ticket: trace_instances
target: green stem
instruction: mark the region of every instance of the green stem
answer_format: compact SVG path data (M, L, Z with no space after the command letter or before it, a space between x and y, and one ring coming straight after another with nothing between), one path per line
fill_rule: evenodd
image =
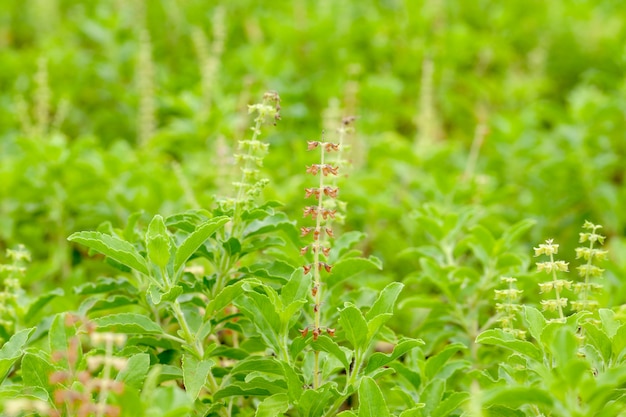
M557 285L554 285L558 310L559 314L559 318L560 320L564 320L563 308L562 308L560 300L561 300L560 293L560 291ZM552 273L553 278L553 282L556 284L557 280L556 270L554 267ZM550 255L550 262L553 266L554 264L554 257L552 253Z
M113 339L109 336L106 341L105 352L105 359L102 379L103 383L99 397L98 405L96 415L97 417L101 417L104 415L108 393L109 390L108 385L111 380L111 364L109 359L113 357Z
M194 335L191 331L188 325L183 312L177 300L171 303L172 309L182 330L183 331L186 343L191 347L194 348L195 352L199 359L202 359L204 355L204 350L202 346L196 339Z

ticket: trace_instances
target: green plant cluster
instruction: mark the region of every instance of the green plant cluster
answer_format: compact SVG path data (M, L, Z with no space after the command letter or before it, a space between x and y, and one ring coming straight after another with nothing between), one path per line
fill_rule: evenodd
M244 416L363 417L626 416L626 240L626 53L626 12L619 1L360 1L298 0L282 2L174 0L148 1L7 0L0 3L0 174L0 282L0 413L9 416Z

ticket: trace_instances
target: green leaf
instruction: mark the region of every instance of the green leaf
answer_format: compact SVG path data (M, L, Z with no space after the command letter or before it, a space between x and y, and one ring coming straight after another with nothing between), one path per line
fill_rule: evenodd
M119 263L149 276L148 268L145 260L130 243L120 239L114 236L103 234L99 232L85 231L72 234L67 240L82 244L96 251L101 253Z
M321 417L324 411L339 394L334 387L329 384L326 384L316 390L309 389L304 391L298 404L298 415L302 417Z
M163 333L162 328L156 323L147 317L146 316L134 313L119 313L97 318L93 320L99 330L103 330L112 331L120 333L138 333L159 334Z
M151 262L161 268L165 268L170 259L170 253L171 245L170 238L168 233L162 216L156 214L151 221L148 227L145 238L148 256Z
M381 390L373 379L365 375L361 380L358 391L359 397L359 404L358 417L388 417L390 414Z
M424 404L422 403L418 403L415 407L405 410L400 413L399 417L422 417L422 410L424 406Z
M155 389L150 402L147 402L147 408L145 411L145 416L182 417L190 416L193 410L193 402L185 392L177 386L173 385L174 386L158 387Z
M262 378L254 378L253 380L242 382L234 382L214 393L213 397L215 401L232 396L267 396L284 391L284 390L273 381L269 381Z
M255 417L275 417L280 415L288 410L289 406L289 398L287 394L283 393L279 393L268 397L259 404L255 413Z
M420 374L413 369L411 369L406 366L398 361L395 361L388 364L389 368L392 368L395 372L403 377L417 390L422 389L421 384L422 380Z
M304 391L303 384L298 372L297 373L291 365L284 361L279 361L283 367L283 371L285 379L287 386L289 398L293 403L297 403L301 397Z
M469 393L465 392L453 392L441 402L437 408L432 412L432 417L445 417L449 416L464 403L469 399Z
M30 352L26 352L22 358L21 369L23 382L25 386L38 387L43 389L50 393L53 391L49 381L49 376L55 369L53 365L46 359L37 354Z
M24 329L17 332L0 348L0 384L6 377L14 363L22 356L23 348L27 343L30 336L35 330L35 328L27 328L29 329Z
M360 242L364 240L366 236L364 233L356 231L349 231L343 233L335 240L333 244L333 248L329 262L334 263L339 259L353 247Z
M234 237L229 238L229 239L222 243L222 247L226 250L226 253L230 256L236 255L240 253L242 248L240 241L236 238Z
M125 368L120 371L116 378L117 381L124 382L126 386L132 387L141 390L145 379L149 371L150 363L150 355L147 353L139 353L130 357Z
M403 339L395 346L392 353L386 354L378 352L371 355L364 370L364 374L368 374L390 363L411 350L425 344L424 342L418 339Z
M353 305L354 304L347 303L346 307L340 311L339 324L343 330L346 338L355 350L363 350L367 349L367 341L368 328L367 323L360 310Z
M183 379L186 390L193 400L196 400L202 388L205 384L208 376L215 363L212 359L200 360L188 354L184 354L182 359Z
M476 340L476 343L481 343L487 345L494 345L504 347L525 356L538 362L542 362L543 358L543 355L539 349L534 345L532 343L515 338L514 336L499 329L492 329L484 332L479 335Z
M87 315L87 313L92 313L96 311L107 310L118 308L123 306L136 305L138 302L137 297L131 297L124 295L117 295L113 294L105 298L100 298L99 296L95 296L87 298L80 304L78 312L83 315Z
M505 230L501 238L503 245L503 249L508 249L512 247L513 243L517 240L527 231L537 223L535 219L526 219L516 223L512 226Z
M270 374L284 376L284 370L279 360L272 357L267 357L251 356L241 361L231 370L230 374L233 375L240 373L247 374L253 372L260 372Z
M220 216L209 220L197 227L196 230L187 237L176 251L174 263L174 270L177 274L190 257L197 251L200 246L222 226L229 221L229 218L225 216Z
M617 361L621 361L626 354L626 323L618 328L612 340L612 351L614 356Z
M31 323L35 319L38 312L47 304L52 300L57 297L63 296L64 292L62 288L57 288L53 290L37 297L28 307L28 309L25 315L25 319L27 323Z
M60 313L55 316L48 332L48 345L51 353L56 352L64 352L68 349L69 343L69 339L76 333L76 329L65 325L65 321L67 313ZM64 358L60 361L62 365L67 366L67 360Z
M178 285L169 288L164 294L158 286L151 284L149 287L148 292L153 303L153 304L157 306L164 302L171 302L177 299L183 292L183 288Z
M524 306L524 316L527 327L530 334L535 340L541 342L541 336L544 329L546 325L546 321L543 315L540 311L535 308L531 306Z
M430 416L433 411L439 406L445 390L445 381L440 378L435 378L428 383L424 388L420 396L420 402L424 403L423 415Z
M74 288L74 293L84 295L121 291L129 293L135 293L136 289L132 285L126 278L119 278L101 277L92 282L86 282Z
M447 346L440 352L435 355L430 357L426 362L424 370L424 374L429 380L434 378L447 361L459 351L467 349L467 347L460 343L454 343Z
M283 305L288 305L297 300L306 299L311 287L311 280L305 277L302 268L298 268L293 271L290 278L282 288L280 295Z
M237 281L221 290L214 299L210 300L206 307L205 319L212 318L216 312L223 310L227 306L233 303L234 299L241 295L243 292L250 291L253 286L261 285L261 282L253 278L248 278Z
M323 351L329 353L339 360L347 371L350 366L349 360L347 355L335 341L329 337L325 335L320 335L317 340L312 342L312 346L314 350L318 351Z
M370 340L374 339L383 325L393 316L391 313L387 313L383 314L379 314L369 321L367 323L368 330L367 335L367 339Z
M535 404L541 406L551 406L553 402L552 394L541 389L533 387L517 387L505 386L503 387L498 387L483 391L483 406L501 405L514 408L529 404Z
M619 321L615 319L615 314L612 310L608 309L599 309L599 316L603 327L607 335L612 339L621 325Z
M276 311L274 305L267 296L251 291L235 299L235 304L239 309L252 323L257 329L260 335L277 354L281 351L281 346L278 335L281 328L281 320L279 315Z
M595 346L602 356L602 360L606 363L610 363L612 352L611 340L609 339L604 330L592 323L586 323L582 325L584 331L586 340L594 346Z
M397 299L404 286L404 284L397 282L392 282L383 289L374 304L365 316L368 321L379 315L393 313L394 307Z
M469 245L473 250L478 259L485 265L488 265L493 254L496 241L492 234L488 229L481 225L476 225L470 228L473 242Z
M362 272L373 269L382 269L382 262L377 258L372 256L368 258L352 258L344 259L336 263L333 267L331 275L327 278L327 286L329 289L340 283Z

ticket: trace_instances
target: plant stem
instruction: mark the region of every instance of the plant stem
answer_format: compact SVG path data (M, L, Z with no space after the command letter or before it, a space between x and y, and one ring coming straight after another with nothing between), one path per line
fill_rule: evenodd
M195 338L188 325L183 312L177 299L171 303L174 314L175 315L184 334L186 343L195 350L197 356L202 359L204 355L204 350L202 346Z
M558 286L554 285L555 292L557 305L559 314L559 318L560 320L564 320L563 308L562 309L561 302L560 291ZM557 280L556 269L553 269L552 274L553 278L553 282L556 284ZM552 253L550 253L550 262L553 266L554 264L554 257Z
M96 417L103 417L106 407L106 402L109 388L108 387L109 383L111 380L111 364L108 359L112 358L113 346L113 342L114 342L112 337L108 337L106 340L105 351L105 357L102 381L103 381L100 392L99 399L96 412Z
M315 230L318 235L317 241L314 242L313 253L314 255L313 270L315 294L314 297L314 332L319 335L321 322L321 309L322 291L321 284L320 261L320 248L321 225L323 205L323 197L324 177L323 172L320 172L319 179L319 194ZM319 351L314 351L314 373L313 386L315 390L320 387L320 368ZM323 144L320 148L321 155L320 160L320 167L324 167L324 159L325 153Z

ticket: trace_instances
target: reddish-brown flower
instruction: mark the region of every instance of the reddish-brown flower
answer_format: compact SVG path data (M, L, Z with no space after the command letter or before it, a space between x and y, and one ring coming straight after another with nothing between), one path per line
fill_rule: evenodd
M312 174L312 175L316 175L319 171L320 169L320 165L318 164L314 164L310 166L307 166L306 172Z

